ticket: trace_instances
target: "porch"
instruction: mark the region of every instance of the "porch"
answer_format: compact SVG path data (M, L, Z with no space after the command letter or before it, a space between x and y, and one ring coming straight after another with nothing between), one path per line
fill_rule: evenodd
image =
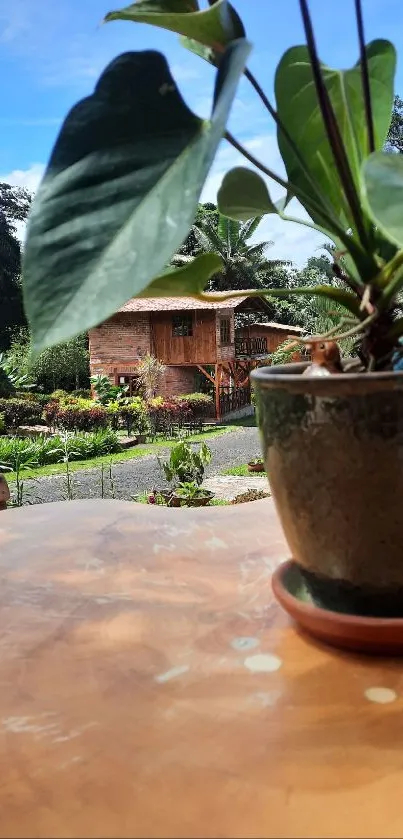
M250 337L236 336L235 343L235 356L238 358L242 358L265 357L268 353L268 342L266 337Z

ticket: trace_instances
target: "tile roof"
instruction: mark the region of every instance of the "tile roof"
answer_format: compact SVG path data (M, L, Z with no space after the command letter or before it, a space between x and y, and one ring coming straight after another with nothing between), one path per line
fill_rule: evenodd
M248 299L246 296L231 298L227 297L227 292L215 292L212 296L213 300L200 300L196 298L188 297L157 297L151 298L141 297L133 298L120 308L118 312L146 312L169 311L187 310L204 309L222 309L235 308ZM257 293L255 297L260 297Z

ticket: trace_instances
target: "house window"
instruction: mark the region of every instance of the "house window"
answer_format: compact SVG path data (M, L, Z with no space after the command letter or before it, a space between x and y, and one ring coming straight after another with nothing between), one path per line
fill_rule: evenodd
M222 345L227 345L231 343L230 319L225 318L220 320L220 340Z
M121 386L128 386L127 395L132 396L137 394L139 389L139 380L137 374L119 374L117 378L117 383Z
M193 318L192 313L179 313L181 314L174 315L172 321L172 331L173 337L189 337L193 335Z

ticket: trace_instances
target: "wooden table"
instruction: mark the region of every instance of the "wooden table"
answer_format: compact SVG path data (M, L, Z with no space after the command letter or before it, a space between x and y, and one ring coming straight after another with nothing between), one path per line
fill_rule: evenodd
M271 501L201 510L169 510L107 500L50 504L3 512L0 517L1 588L0 637L0 837L401 837L403 833L403 690L401 661L367 658L335 652L301 636L271 597L271 571L287 553Z

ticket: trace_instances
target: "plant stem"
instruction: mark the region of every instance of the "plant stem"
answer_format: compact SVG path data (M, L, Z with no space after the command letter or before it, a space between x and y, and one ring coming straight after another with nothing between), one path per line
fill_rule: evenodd
M249 160L253 165L288 191L289 185L286 181L263 164L233 137L233 135L226 131L224 137L236 150Z
M375 321L377 317L377 313L373 313L367 318L360 322L357 326L350 329L343 333L333 335L334 340L339 341L356 335L361 333L368 326ZM315 342L320 341L324 336L319 336L314 338ZM309 343L309 339L304 339L304 343ZM312 341L312 337L310 340Z
M361 70L363 93L366 117L368 136L368 150L370 154L375 151L375 142L370 87L368 65L365 46L365 41L361 0L355 0L355 6L360 52L360 56Z
M362 245L358 245L356 241L350 236L331 218L327 214L322 207L318 207L300 188L291 185L295 196L310 207L312 211L323 217L324 222L329 229L323 227L323 233L328 236L332 236L329 230L335 232L349 253L359 271L359 264L365 254ZM225 139L241 154L247 159L257 168L289 192L290 185L286 181L262 163L234 138L230 132L226 131L224 135ZM304 224L303 219L300 223Z
M325 130L348 205L359 237L363 245L369 246L368 235L363 219L356 189L350 166L328 91L322 77L321 68L316 46L315 38L307 0L299 0L315 86Z

